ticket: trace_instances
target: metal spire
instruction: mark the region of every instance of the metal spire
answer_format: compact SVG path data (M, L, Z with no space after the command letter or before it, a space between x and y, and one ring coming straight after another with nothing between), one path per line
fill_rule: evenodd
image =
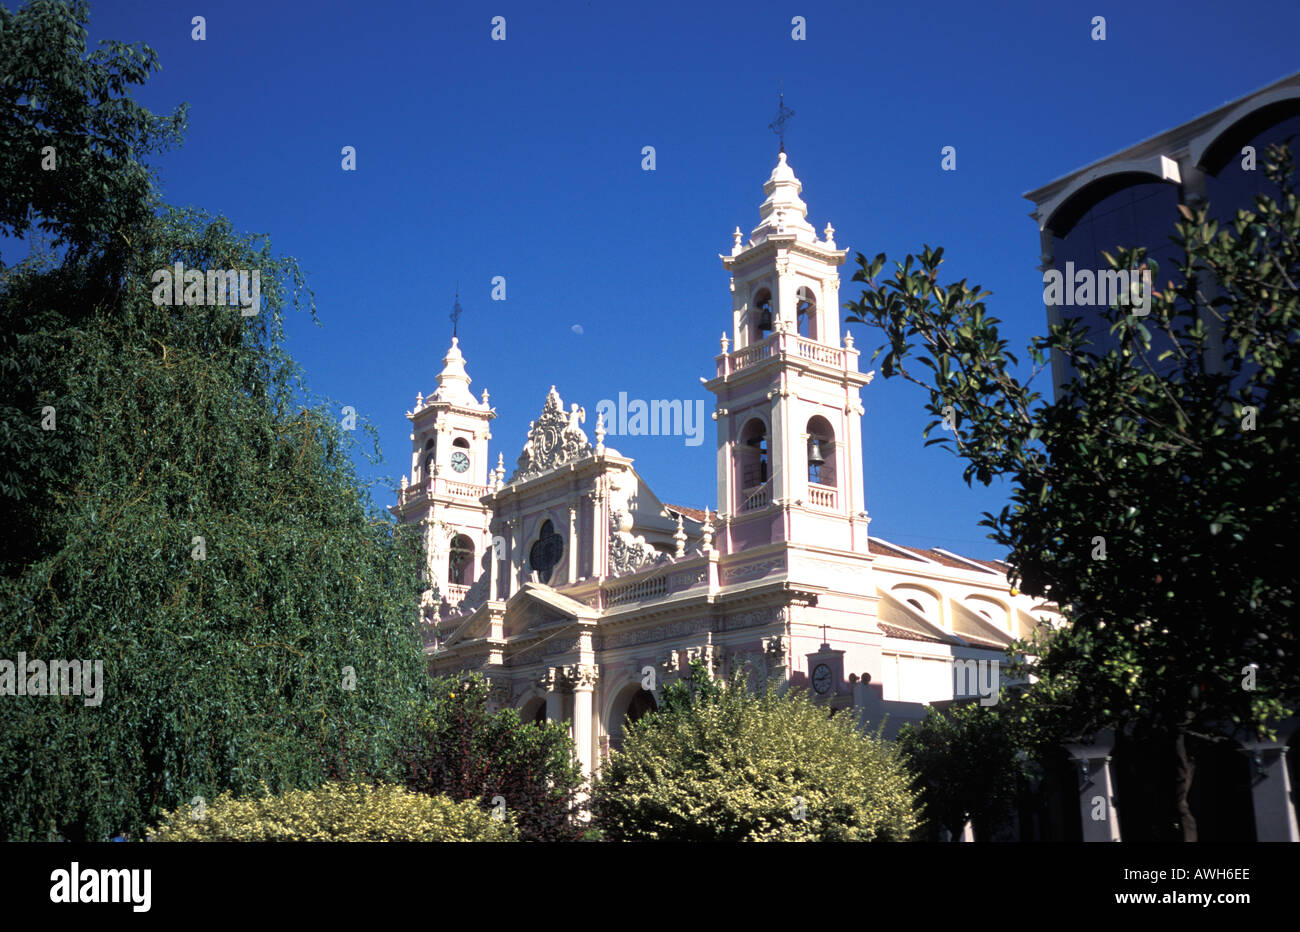
M456 296L450 318L453 323L453 338L458 338L458 321L463 311L462 307L459 302L458 295L458 282L457 280L456 292Z
M777 116L769 126L772 131L777 134L780 140L780 152L784 154L784 136L786 125L795 114L795 112L784 105L783 96L783 86L779 94L779 107Z

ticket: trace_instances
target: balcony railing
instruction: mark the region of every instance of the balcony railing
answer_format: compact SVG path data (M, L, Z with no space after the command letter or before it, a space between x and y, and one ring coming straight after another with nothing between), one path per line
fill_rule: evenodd
M724 355L717 357L717 376L723 377L754 366L775 355L787 354L838 369L848 368L851 357L856 357L856 350L851 354L847 350L817 342L788 331L773 333L760 342Z
M810 504L815 507L834 510L838 508L837 500L838 496L837 489L817 486L812 484L808 485L809 500Z
M739 511L746 512L755 510L768 506L771 501L771 480L756 489L749 489L742 491L743 500Z
M445 591L442 594L442 601L449 606L457 606L463 601L468 592L471 587L468 585L448 584Z
M422 500L434 495L444 495L476 502L483 496L491 492L491 486L451 481L441 476L434 476L419 483L413 484L400 492L399 498L402 505Z

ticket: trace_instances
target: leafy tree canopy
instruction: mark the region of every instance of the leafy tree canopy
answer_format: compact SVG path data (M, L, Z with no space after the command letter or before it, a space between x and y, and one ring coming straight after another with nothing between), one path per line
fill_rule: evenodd
M609 840L742 841L853 841L906 840L918 824L911 776L891 744L860 731L847 713L832 717L800 691L751 693L741 672L725 684L710 682L705 665L695 662L688 680L666 685L660 710L627 727L623 750L607 759L593 795L594 821Z

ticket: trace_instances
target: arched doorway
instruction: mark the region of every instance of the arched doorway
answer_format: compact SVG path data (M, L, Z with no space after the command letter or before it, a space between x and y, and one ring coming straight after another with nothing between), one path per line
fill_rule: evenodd
M524 704L519 710L520 720L525 723L529 723L540 726L547 722L546 703L542 697L534 697Z
M626 729L630 725L657 710L657 701L652 691L642 689L639 683L628 684L621 692L613 705L609 741L612 750L621 750Z

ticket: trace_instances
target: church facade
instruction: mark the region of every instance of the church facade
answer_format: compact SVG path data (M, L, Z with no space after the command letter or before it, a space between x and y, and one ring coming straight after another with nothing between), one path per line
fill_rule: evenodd
M765 186L758 225L746 236L737 228L723 266L730 273L732 314L707 389L716 396L716 510L661 502L629 458L607 445L602 411L586 433L587 413L551 389L509 476L501 453L491 466L489 395L473 396L463 353L454 337L432 395L419 395L411 412L412 462L393 511L401 521L422 526L429 589L422 609L429 669L435 674L477 670L489 679L495 704L517 708L525 719L567 722L583 769L590 775L621 742L625 724L656 707L659 689L698 658L720 674L746 664L752 677L808 690L816 700L890 729L923 716L926 704L965 696L995 703L1005 646L1057 616L1053 609L1011 589L1001 564L893 544L871 536L865 507L861 420L873 373L862 373L852 337L840 329L839 270L849 251L838 247L829 223L820 238L808 220L800 184L783 153Z

